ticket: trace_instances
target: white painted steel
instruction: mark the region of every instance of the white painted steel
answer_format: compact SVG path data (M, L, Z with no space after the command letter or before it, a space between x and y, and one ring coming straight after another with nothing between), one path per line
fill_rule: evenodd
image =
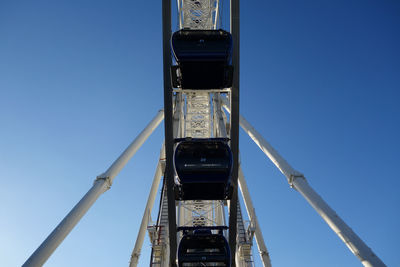
M226 122L227 118L223 116L223 112L221 108L221 99L219 94L215 94L213 98L214 108L214 120L215 120L214 124L216 128L215 130L216 134L217 132L216 137L227 137L228 135L226 129Z
M185 114L184 109L185 107L184 102L184 98L182 94L179 94L181 100L180 119L180 129L179 133L180 133L179 137L184 137L185 135Z
M258 248L259 253L264 267L271 267L271 262L267 248L265 244L263 236L261 231L261 227L258 221L255 211L245 179L244 175L242 171L241 166L239 166L239 173L238 182L241 193L245 204L246 210L250 220L254 227L254 235Z
M219 15L220 8L219 5L219 1L216 1L215 13L214 20L214 28L212 29L216 29L218 28L219 18L220 20Z
M235 266L238 267L243 267L243 263L241 262L240 255L238 252L238 248L235 255L235 264L236 262Z
M150 236L150 240L152 245L152 251L151 266L164 267L168 267L170 259L169 254L169 228L168 207L168 203L167 192L166 187L164 182L163 191L161 192L160 203L160 208L156 224L150 225L148 227L149 232ZM165 168L163 168L163 172L165 172Z
M138 235L136 241L135 246L132 253L129 267L137 267L139 259L141 250L149 221L150 216L155 200L160 183L163 169L162 164L165 164L165 147L163 144L160 155L160 159L157 165L156 171L154 177L153 182L151 186L150 193L147 201L145 210L142 219Z
M106 172L98 176L98 179L109 179L110 186L111 185L115 177L137 151L154 130L155 130L164 118L164 110L159 110L156 116L150 122L146 127L135 139L125 150L113 164L108 168Z
M211 112L210 97L209 93L200 92L196 93L190 93L186 94L186 112L185 116L186 120L185 129L185 137L202 138L209 138L211 135Z
M173 134L174 138L176 138L181 137L181 131L180 129L181 125L180 121L182 108L181 109L182 103L182 99L181 94L178 94L178 95L174 97L175 104L174 108L173 119Z
M184 113L185 125L184 137L203 138L207 138L211 137L212 131L211 101L210 94L211 93L202 91L198 92L191 91L191 92L180 93L185 96L186 102ZM219 205L218 201L180 201L179 207L178 218L179 226L217 226L215 208Z
M302 174L298 172L289 165L284 158L282 158L276 150L256 131L248 122L244 117L240 115L240 125L242 128L250 137L275 165L287 178L289 183L292 175L301 176ZM223 106L230 114L230 109L228 104L228 100L226 98L222 98L224 104Z
M109 184L104 180L96 180L92 187L67 215L46 239L39 247L30 257L23 265L23 267L38 267L43 265L61 243L74 227L86 213L93 204L103 192L107 191Z
M218 21L218 16L217 9L219 0L182 0L180 6L178 3L179 24L181 28L200 29L215 29Z
M208 138L213 136L216 137L225 137L226 133L223 113L221 110L221 102L217 96L218 93L209 91L203 92L185 91L176 91L176 99L181 99L181 102L176 102L175 112L179 112L180 114L175 113L174 118L179 118L179 125L181 130L175 130L175 133L180 133L182 137ZM206 201L178 201L177 210L177 220L178 226L207 226L226 225L225 210L224 201ZM182 235L178 233L178 241ZM212 130L218 128L217 132ZM216 122L219 126L214 126Z
M175 133L178 133L183 137L203 138L218 137L223 137L227 136L226 125L223 119L227 119L225 115L221 110L221 102L218 97L219 93L230 93L230 89L226 88L222 90L217 89L203 90L188 90L174 89L176 97L182 99L181 111L179 115L175 114L174 119L179 118L180 131L175 129ZM180 29L185 28L201 30L202 29L217 29L217 25L220 23L221 3L217 0L177 0L178 14L178 24ZM205 226L226 225L224 201L178 201L178 208L177 217L178 226ZM217 96L215 101L211 101L211 96ZM175 108L175 112L179 111ZM175 134L174 137L179 137Z
M309 185L304 177L297 177L293 179L292 184L293 188L300 192L300 193L325 221L346 245L350 250L361 262L365 267L380 267L386 266L380 259L357 235L336 213Z
M339 237L347 246L354 255L361 261L364 266L372 266L377 267L386 266L373 252L341 218L334 211L308 184L303 175L291 167L278 153L250 124L243 116L240 116L240 124L243 129L267 156L286 177L291 187L297 190L309 203ZM229 113L229 107L225 104L224 107Z
M177 93L186 93L184 94L191 93L198 93L199 91L199 89L184 89L176 88L172 90L174 91L172 92ZM213 93L229 93L230 91L229 87L228 89L224 88L226 89L201 89L202 92Z
M216 225L226 225L225 218L224 210L224 206L223 201L220 201L218 206L216 207L215 212L215 217Z
M254 266L252 251L252 240L253 236L252 236L246 231L245 226L244 218L241 209L240 204L238 201L237 220L237 246L235 258L236 264L237 267L250 267ZM213 106L214 114L213 119L217 121L213 124L217 126L216 132L218 137L228 137L226 127L227 118L222 110L222 105L221 96L222 95L218 94L213 97L214 108ZM240 165L239 168L239 174L238 178L239 188L241 191L240 184ZM246 210L249 218L254 218L249 213L247 209ZM262 256L267 257L264 255L260 254L261 258L263 262L265 261ZM267 251L264 243L265 250L261 251ZM261 235L261 239L263 243L262 237ZM269 263L269 257L268 260Z
M110 188L115 177L150 135L162 120L164 115L163 110L160 110L155 117L135 139L115 162L111 166L106 172L96 178L93 186L86 194L67 215L39 247L22 266L26 267L31 267L42 266L70 232L94 203L100 195Z
M182 29L182 12L180 12L180 11L182 7L182 2L181 0L177 0L178 17L179 28Z

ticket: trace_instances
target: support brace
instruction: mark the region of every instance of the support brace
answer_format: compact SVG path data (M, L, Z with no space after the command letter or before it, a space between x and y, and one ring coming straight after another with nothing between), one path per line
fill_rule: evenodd
M164 115L163 110L160 110L155 117L135 139L114 163L110 167L106 172L96 178L92 187L67 215L39 247L24 264L23 267L37 267L42 266L86 213L102 193L108 190L111 186L114 178L137 151L144 142L161 122Z
M239 185L248 215L250 220L253 225L254 229L254 233L256 241L263 265L265 267L271 267L271 262L267 248L265 244L261 230L255 211L250 195L245 178L242 171L241 166L239 166L239 175L238 179Z
M243 116L240 116L240 124L243 129L275 165L286 177L291 187L298 191L309 203L325 221L346 245L350 250L361 262L365 266L381 267L386 266L373 252L341 218L336 213L311 187L307 182L303 175L290 166L268 142L257 132ZM229 112L230 112L228 104L226 99L224 99L224 108Z
M295 189L294 184L296 180L300 178L301 179L307 180L306 179L303 174L295 173L297 174L291 174L288 179L288 182L291 188Z
M163 143L160 155L160 159L157 166L153 181L148 199L146 205L139 231L131 257L130 263L129 267L135 267L138 265L140 254L144 239L146 231L149 221L151 215L151 211L153 207L163 171L165 163L165 147Z

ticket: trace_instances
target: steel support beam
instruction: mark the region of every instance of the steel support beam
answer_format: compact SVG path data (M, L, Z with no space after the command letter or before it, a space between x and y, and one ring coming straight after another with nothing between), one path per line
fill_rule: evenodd
M243 129L267 156L286 177L290 186L299 192L308 202L346 245L350 250L361 262L364 266L371 267L379 267L386 266L380 259L336 213L313 189L308 183L303 175L288 164L270 144L256 131L244 117L240 116L240 124Z
M171 34L171 0L162 0L162 18L163 46L163 73L164 91L165 129L166 168L164 176L166 180L168 204L169 232L169 249L170 266L176 266L177 237L176 228L176 212L174 188L174 179L173 156L174 143L173 128L173 94L170 71L172 62L170 42Z
M232 267L236 266L235 258L236 250L237 226L237 212L238 190L237 182L238 178L239 152L239 94L240 54L240 41L239 8L239 0L230 0L230 29L233 41L232 61L233 69L233 82L231 90L230 99L231 114L230 118L231 126L230 136L231 140L231 148L233 155L233 164L232 181L231 183L233 188L229 208L229 243L231 251L231 257Z
M347 246L350 250L361 262L365 267L382 267L386 266L381 260L364 242L335 212L313 189L308 183L304 177L300 176L301 177L293 177L291 185L294 189L298 191L317 212L329 226Z
M71 231L98 198L99 196L110 188L115 177L141 146L162 121L164 114L161 109L156 116L136 138L113 164L109 167L107 171L97 177L92 187L67 215L39 247L28 259L24 264L23 267L31 267L42 266Z
M255 226L255 230L254 235L258 248L259 253L264 267L271 267L271 262L267 248L265 244L261 230L261 228L256 215L254 206L250 196L245 178L242 171L241 167L239 165L239 175L238 180L239 186L245 205L250 221Z
M160 153L160 158L158 163L150 191L149 195L143 215L139 231L132 254L131 253L130 267L137 267L139 259L141 250L149 221L152 209L154 205L155 200L160 183L162 175L163 165L162 167L165 156L165 148L164 143Z

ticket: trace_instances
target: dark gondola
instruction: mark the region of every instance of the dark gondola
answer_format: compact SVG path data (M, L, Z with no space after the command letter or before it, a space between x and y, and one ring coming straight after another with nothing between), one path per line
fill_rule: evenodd
M218 229L217 233L212 233L213 228L225 228L223 227L206 227L194 228L186 227L183 231L184 233L178 247L178 267L197 266L223 266L230 267L230 249L227 241L223 235L222 229Z
M230 65L232 46L232 37L229 32L222 30L192 30L184 29L173 33L171 40L171 44L174 55L178 65L172 67L172 78L174 87L179 87L183 89L218 89L227 88L232 86L232 68Z
M198 139L187 138L189 139L177 139L178 143L175 149L174 156L174 164L179 183L177 185L178 199L183 200L221 200L229 198L230 192L230 182L232 170L232 153L228 144L228 139L222 138Z

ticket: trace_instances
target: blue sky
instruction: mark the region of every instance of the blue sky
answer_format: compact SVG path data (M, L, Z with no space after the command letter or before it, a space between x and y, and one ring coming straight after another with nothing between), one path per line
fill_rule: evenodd
M0 266L19 266L24 262L91 186L96 176L104 171L162 107L161 1L0 1L0 168L2 185L0 189ZM304 173L311 185L372 249L389 266L400 266L398 258L400 186L399 171L400 101L400 4L396 1L241 1L241 112L293 167ZM242 164L267 246L274 266L362 266L359 262L302 197L288 186L286 180L248 137L241 131L240 147ZM154 173L163 136L162 124L116 179L111 189L102 196L48 261L46 266L127 266L134 243ZM139 266L147 266L151 245L146 238Z

